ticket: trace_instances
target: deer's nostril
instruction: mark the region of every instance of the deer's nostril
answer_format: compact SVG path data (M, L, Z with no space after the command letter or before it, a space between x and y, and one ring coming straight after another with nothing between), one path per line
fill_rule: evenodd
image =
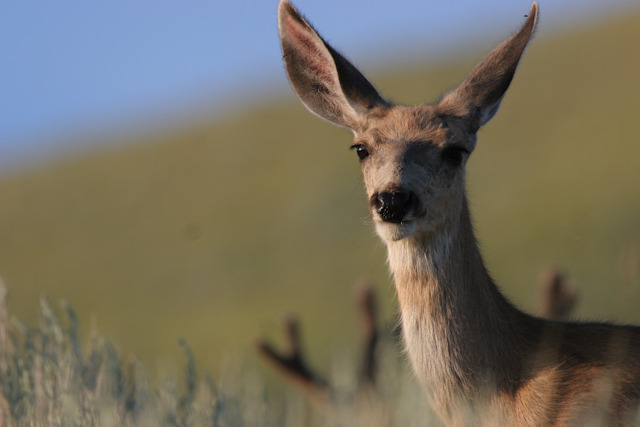
M397 223L402 222L413 207L415 198L410 192L404 191L396 191L392 192L382 192L377 195L374 200L376 212L380 215L381 219L386 222Z
M376 200L376 209L379 213L384 207L391 205L392 203L393 198L392 193L388 192L382 192L377 195Z

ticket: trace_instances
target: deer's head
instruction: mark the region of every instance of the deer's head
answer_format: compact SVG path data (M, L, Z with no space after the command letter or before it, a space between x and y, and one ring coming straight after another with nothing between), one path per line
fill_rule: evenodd
M534 30L537 14L537 4L533 3L527 20L518 32L499 46L477 66L457 88L447 94L437 104L414 106L396 105L382 98L368 80L349 62L326 42L287 0L281 0L279 7L279 29L285 64L289 79L297 95L310 111L337 125L350 128L354 134L353 150L360 161L371 212L378 234L387 242L420 235L429 235L459 219L465 197L464 177L466 161L475 148L477 130L494 116L511 81L521 56Z

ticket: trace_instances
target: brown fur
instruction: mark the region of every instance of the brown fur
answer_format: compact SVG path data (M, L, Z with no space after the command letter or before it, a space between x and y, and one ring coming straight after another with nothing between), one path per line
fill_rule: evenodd
M438 104L412 107L393 105L382 98L360 72L323 40L286 0L280 1L279 25L286 69L295 92L312 112L334 123L353 129L373 219L378 233L386 244L399 300L403 333L409 359L433 406L448 425L535 425L636 424L640 394L640 328L593 323L585 324L545 320L522 313L506 300L486 271L473 232L465 190L465 165L476 144L476 131L494 116L515 72L521 56L535 28L538 10L535 2L523 27L484 59L455 90L444 96ZM380 208L384 193L389 197L385 203L397 211L401 199L405 210L390 217Z

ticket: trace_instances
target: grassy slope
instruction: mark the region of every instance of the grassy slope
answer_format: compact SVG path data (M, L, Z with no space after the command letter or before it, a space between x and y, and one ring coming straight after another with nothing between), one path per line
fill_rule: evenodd
M323 364L329 354L320 348L353 340L352 286L361 276L378 281L387 317L395 310L384 261L384 250L370 227L355 156L347 151L350 135L311 116L294 100L273 106L256 108L232 120L181 130L124 149L69 161L4 179L0 184L0 273L10 287L12 310L21 317L34 318L39 294L68 298L84 322L94 315L102 333L149 362L179 354L173 339L182 336L191 344L199 364L216 371L224 354L248 348L256 334L279 336L279 319L292 310L303 314L309 348ZM479 236L490 269L510 297L527 310L535 309L536 282L540 270L553 262L568 271L581 287L580 316L640 322L637 306L640 301L640 135L636 122L640 92L640 16L636 15L586 31L534 42L496 119L480 133L479 145L469 165L470 195ZM373 76L380 90L407 104L431 99L461 80L477 59L438 68L423 66Z

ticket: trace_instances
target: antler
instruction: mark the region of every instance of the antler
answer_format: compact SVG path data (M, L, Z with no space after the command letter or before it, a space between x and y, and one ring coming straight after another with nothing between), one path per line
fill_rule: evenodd
M288 343L288 350L280 353L270 344L264 340L259 340L257 346L260 355L278 370L283 373L286 379L305 392L311 401L321 406L333 405L336 393L334 388L327 381L312 370L302 354L298 319L290 315L285 321L284 327ZM375 293L370 283L364 282L358 286L356 295L361 319L361 328L363 339L361 358L362 362L357 393L363 388L376 385L377 369L376 351L379 339L379 331L377 323L377 313Z
M567 317L577 301L578 295L575 287L571 285L564 275L555 268L551 268L543 273L540 280L541 296L539 304L538 314L543 317L550 319L561 319Z
M314 403L324 406L330 403L333 394L328 382L319 376L310 369L302 353L298 322L297 318L293 316L289 316L284 323L289 349L285 352L279 352L270 344L263 340L259 340L257 345L259 353L269 362L285 375L286 378L304 391Z
M363 338L362 369L360 373L360 388L368 386L374 386L377 378L377 369L376 350L379 338L379 331L377 323L377 306L376 297L371 284L367 282L363 282L359 285L357 296L361 318L361 329Z

